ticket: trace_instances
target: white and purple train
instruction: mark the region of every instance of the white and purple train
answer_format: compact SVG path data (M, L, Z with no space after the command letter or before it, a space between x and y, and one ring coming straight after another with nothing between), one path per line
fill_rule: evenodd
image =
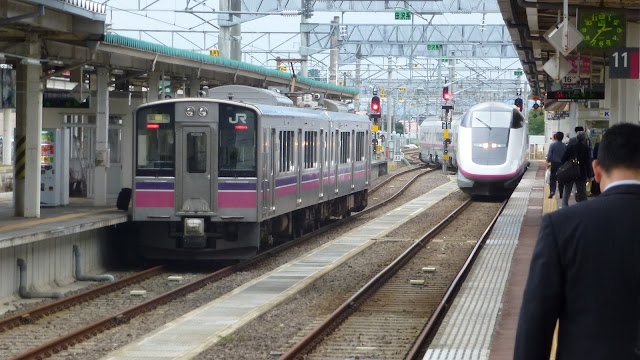
M347 216L350 212L363 210L366 206L370 175L370 120L365 116L300 108L246 103L241 101L206 98L187 98L160 101L142 105L135 110L133 205L132 220L138 223L139 254L147 259L222 260L236 260L250 257L256 253L262 244L289 239L311 230L333 217Z
M461 117L454 117L450 132L451 143L448 147L449 165L452 170L457 170L457 182L460 189L472 195L505 195L515 188L527 168L529 147L528 134L528 126L522 113L516 107L503 103L490 102L478 104L472 107ZM423 162L442 165L444 135L440 118L431 121L425 120L420 126L420 157Z

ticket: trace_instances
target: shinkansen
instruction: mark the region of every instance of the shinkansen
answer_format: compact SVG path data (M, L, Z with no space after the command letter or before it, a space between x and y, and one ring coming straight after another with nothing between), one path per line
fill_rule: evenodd
M451 167L457 170L457 182L460 189L472 195L504 195L515 188L528 166L528 126L522 113L514 106L496 102L475 104L458 120L454 118L450 135L452 142L449 153ZM421 159L426 162L438 162L442 157L443 130L440 121L425 122L421 126Z

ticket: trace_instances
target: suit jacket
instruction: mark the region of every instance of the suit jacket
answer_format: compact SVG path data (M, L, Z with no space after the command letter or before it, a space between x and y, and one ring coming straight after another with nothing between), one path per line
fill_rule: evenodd
M579 162L580 166L580 175L579 179L585 181L589 177L593 176L592 172L591 161L591 152L589 147L583 143L576 142L573 144L569 144L566 149L562 157L561 163L563 163L570 159L577 158Z
M609 189L596 198L544 215L533 255L519 319L514 358L518 360L527 359L548 360L556 321L559 318L559 335L556 359L640 359L634 351L637 345L640 319L640 237L638 231L640 208L640 185L620 185Z

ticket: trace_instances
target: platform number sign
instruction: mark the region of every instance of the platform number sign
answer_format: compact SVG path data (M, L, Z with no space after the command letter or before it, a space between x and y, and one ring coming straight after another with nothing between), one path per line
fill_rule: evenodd
M640 48L614 48L609 58L610 78L627 79L638 79L640 70Z

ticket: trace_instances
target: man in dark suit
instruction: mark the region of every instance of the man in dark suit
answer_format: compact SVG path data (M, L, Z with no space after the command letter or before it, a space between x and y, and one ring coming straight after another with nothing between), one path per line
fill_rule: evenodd
M516 340L514 359L528 359L545 360L549 359L554 329L559 319L556 359L640 359L640 239L638 232L640 205L640 126L632 124L620 124L612 127L605 133L600 144L598 159L593 161L594 176L604 190L601 195L593 200L547 214L543 218L537 243L533 253L528 280L524 293Z

